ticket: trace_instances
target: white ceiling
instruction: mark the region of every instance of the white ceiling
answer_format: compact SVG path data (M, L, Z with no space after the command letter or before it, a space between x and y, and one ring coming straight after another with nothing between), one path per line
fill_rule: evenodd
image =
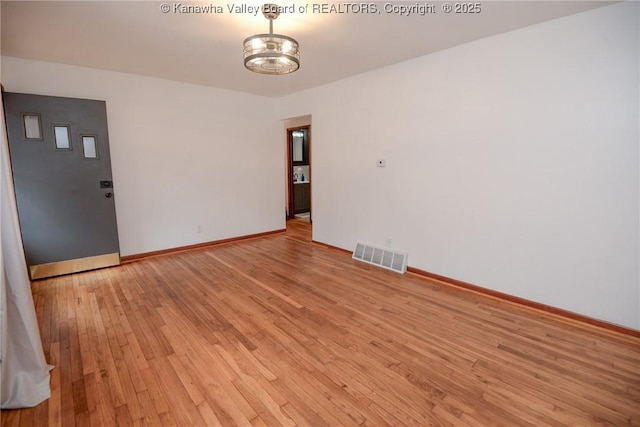
M436 14L404 16L385 12L385 5L424 5L424 2L374 2L379 14L352 13L313 13L313 5L328 4L339 5L343 10L356 3L297 0L282 0L275 2L283 6L294 6L297 12L282 14L274 23L274 32L288 35L297 39L301 46L301 69L291 75L269 76L255 74L245 70L242 61L242 41L250 35L268 32L268 21L260 14L229 12L229 6L258 6L265 2L253 0L195 2L167 0L171 12L162 14L160 1L7 1L1 0L1 53L5 55L157 77L273 97L278 97L482 38L609 4L605 1L481 1L481 13L472 14L443 13L442 2L432 2ZM222 6L222 13L178 13L174 6L191 4ZM299 7L309 6L307 13L299 13Z

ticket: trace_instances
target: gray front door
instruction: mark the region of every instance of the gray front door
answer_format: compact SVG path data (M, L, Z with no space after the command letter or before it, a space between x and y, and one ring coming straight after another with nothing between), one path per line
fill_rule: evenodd
M4 93L3 98L20 225L27 263L32 279L48 277L120 264L120 260L106 116L106 103L102 101L11 93Z

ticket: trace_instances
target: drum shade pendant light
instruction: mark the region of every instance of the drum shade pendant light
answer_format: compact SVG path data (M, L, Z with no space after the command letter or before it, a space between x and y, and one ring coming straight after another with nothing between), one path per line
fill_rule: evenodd
M299 43L294 39L287 36L273 33L273 20L277 19L280 13L279 6L272 4L266 4L262 6L263 15L269 20L269 34L257 34L249 37L244 40L244 64L247 69L257 73L274 75L287 74L297 71L300 65L299 58Z

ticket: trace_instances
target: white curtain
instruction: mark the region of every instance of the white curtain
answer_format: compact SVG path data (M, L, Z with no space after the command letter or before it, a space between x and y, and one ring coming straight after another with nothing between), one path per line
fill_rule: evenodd
M2 409L34 407L51 396L49 371L52 367L47 365L44 355L26 265L19 228L15 197L12 178L2 101L0 99L0 138L1 142L0 185L0 237L1 241L0 256L0 268L2 272L0 279L0 405Z

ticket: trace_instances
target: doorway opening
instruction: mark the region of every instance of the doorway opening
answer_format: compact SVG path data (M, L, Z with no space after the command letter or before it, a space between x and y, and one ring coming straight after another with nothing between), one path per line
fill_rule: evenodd
M287 189L288 200L287 219L294 219L306 222L312 223L311 194L311 158L310 154L311 132L311 126L309 125L287 128L287 151L288 155L287 168Z

